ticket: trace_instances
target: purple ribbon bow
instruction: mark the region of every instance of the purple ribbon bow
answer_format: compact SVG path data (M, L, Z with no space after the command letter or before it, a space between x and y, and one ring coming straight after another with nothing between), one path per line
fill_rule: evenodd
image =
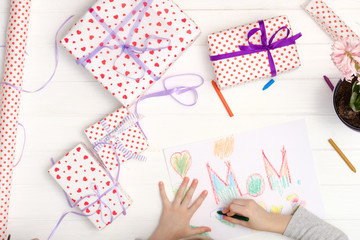
M147 37L144 43L144 47L140 48L136 47L131 44L133 36L136 32L145 14L152 4L153 0L142 0L121 22L115 29L111 29L102 17L92 8L88 9L90 13L109 34L89 55L79 59L75 62L84 66L104 48L115 49L121 49L121 51L114 61L114 67L117 61L123 53L136 62L142 71L142 75L140 77L134 78L129 77L128 74L114 70L118 73L129 78L136 80L140 80L147 72L152 79L156 81L160 79L159 77L155 75L140 58L140 55L146 52L160 50L169 47L171 43L170 39L160 37L151 35ZM140 10L140 12L129 32L127 36L125 43L118 35L119 31L123 29L128 23ZM149 45L149 40L152 39L163 41L168 41L167 45L162 47L150 48ZM118 44L113 46L106 45L112 40L118 41Z
M238 46L241 51L223 54L213 56L209 56L211 61L216 61L224 59L236 57L245 55L267 51L269 62L272 77L276 76L277 74L275 63L271 53L271 50L291 45L295 44L295 41L303 35L299 33L289 38L290 32L288 27L284 26L275 32L271 37L268 44L267 41L267 37L265 25L263 20L260 20L259 23L260 28L255 28L249 31L247 37L249 45L247 46ZM257 45L250 42L251 37L259 31L261 32L261 44ZM274 39L279 32L284 29L288 30L286 36L282 39L278 40L274 42Z

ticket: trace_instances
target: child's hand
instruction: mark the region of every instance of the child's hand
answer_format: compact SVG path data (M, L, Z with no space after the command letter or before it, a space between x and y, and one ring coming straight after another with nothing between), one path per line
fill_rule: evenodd
M210 227L200 227L194 228L190 227L190 220L195 212L201 205L203 201L206 197L208 193L207 191L203 191L196 201L190 206L189 205L193 195L198 183L198 179L194 179L187 193L184 195L187 186L189 182L189 178L185 177L179 189L173 202L170 202L167 196L165 191L163 182L159 182L159 188L163 206L163 210L161 216L159 224L153 235L150 238L150 240L175 240L188 237L193 235L200 234L211 231Z
M232 203L227 207L222 211L229 216L224 216L224 220L228 221L232 223L256 230L273 232L283 234L287 226L290 221L292 216L273 213L269 213L265 210L253 200L243 199L237 199L232 201ZM240 216L244 216L249 218L248 222L232 218L230 217L236 214Z

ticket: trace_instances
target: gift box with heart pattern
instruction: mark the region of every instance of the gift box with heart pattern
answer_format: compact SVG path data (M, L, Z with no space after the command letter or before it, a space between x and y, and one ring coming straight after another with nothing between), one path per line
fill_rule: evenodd
M300 60L295 42L286 46L270 48L287 38L292 38L293 36L289 21L287 16L279 16L263 20L265 31L265 36L262 36L260 21L232 28L215 33L208 36L209 52L216 77L216 82L219 88L222 89L256 80L273 76L292 70L297 69L301 65ZM241 50L240 47L253 47L254 50L264 47L261 51L251 53L240 56L241 52L251 52L249 51ZM271 69L270 60L267 50L268 48L273 60L274 70ZM258 30L249 38L249 31ZM263 37L265 37L264 46L262 45Z
M120 164L130 159L130 157L135 159L144 160L140 153L147 149L149 145L145 136L138 124L136 122L126 123L127 127L125 126L123 130L115 132L123 122L130 114L126 107L122 107L85 130L85 133L89 140L92 144L96 152L103 163L112 174L115 177L118 165L116 156L117 154ZM105 140L101 140L108 137L110 133L113 136ZM122 145L126 150L120 150Z
M162 76L165 72L198 36L200 32L196 24L174 3L170 0L125 0L119 1L105 0L96 2L94 6L74 25L70 31L60 42L77 60L81 64L99 80L105 88L111 92L126 108L137 101L152 84Z
M123 213L123 206L125 209L131 205L132 201L128 195L123 190L120 186L115 186L114 183L109 175L100 164L95 157L83 144L79 144L50 168L49 173L57 182L62 188L71 200L82 211L84 215L87 215L91 222L100 230L102 229L111 223L111 219L114 219ZM101 202L98 198L102 195L105 195L101 197Z

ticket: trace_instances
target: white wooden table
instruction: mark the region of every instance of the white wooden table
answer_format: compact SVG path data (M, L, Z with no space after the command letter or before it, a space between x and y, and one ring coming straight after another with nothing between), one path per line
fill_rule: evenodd
M122 166L120 181L135 201L125 217L120 217L103 231L97 231L86 218L75 216L66 217L53 239L97 239L106 240L146 238L156 226L161 208L157 187L158 180L164 180L171 194L169 178L162 152L164 148L293 120L306 118L317 172L326 213L326 220L345 231L351 239L360 239L360 179L359 174L353 174L327 142L328 137L333 138L359 170L360 151L359 144L360 134L345 127L335 115L332 104L332 94L321 76L326 73L335 83L341 75L329 59L331 40L301 7L305 0L224 0L175 0L197 23L202 31L200 38L185 53L166 74L195 73L201 74L207 81L199 91L200 96L198 104L191 108L180 106L169 98L147 100L142 103L139 110L146 117L142 124L151 146L144 154L149 157L147 162L130 161ZM82 131L87 127L118 108L120 104L83 68L75 64L74 59L61 48L60 53L61 62L56 77L47 89L35 95L24 95L21 105L21 122L27 127L28 143L23 161L15 170L11 201L9 230L15 240L30 239L37 237L43 240L47 238L59 218L68 208L62 192L59 187L46 171L51 166L50 157L58 159L78 143L88 141ZM303 36L297 43L303 66L298 70L278 76L275 84L265 92L261 90L266 80L223 91L236 117L229 118L210 83L214 76L207 52L207 35L218 30L283 14L288 15L294 32L302 32ZM69 15L81 16L96 0L33 0L24 88L34 89L40 86L50 75L54 66L54 38L56 30ZM360 0L326 0L328 4L356 31L360 34L360 26L356 23L360 9ZM0 45L5 42L5 34L10 0L0 0ZM240 239L284 239L281 236L265 233L259 233ZM4 50L0 50L0 66L3 66ZM149 91L156 91L162 84L157 84ZM69 26L77 20L73 19Z

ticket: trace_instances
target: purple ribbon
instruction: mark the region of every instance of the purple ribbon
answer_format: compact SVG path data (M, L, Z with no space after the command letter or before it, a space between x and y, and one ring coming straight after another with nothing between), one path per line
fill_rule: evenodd
M84 196L78 200L73 203L70 201L68 196L65 191L63 191L70 207L70 208L74 208L83 201L86 201L90 197L96 197L96 200L88 205L88 206L80 210L83 212L92 206L98 204L99 206L96 211L90 214L85 214L73 211L69 211L63 214L58 221L50 235L48 239L51 240L55 233L58 228L65 217L70 214L74 214L79 216L88 217L94 215L99 209L101 212L101 220L106 224L111 224L113 221L113 217L111 208L101 199L107 194L112 191L115 190L120 203L123 210L122 214L126 215L126 210L122 202L123 202L118 190L119 182L118 183L120 172L120 160L115 153L118 165L117 172L115 179L112 176L110 172L106 167L102 161L99 162L109 177L112 183L112 186L102 193L100 193L95 182L91 183L91 186L95 194L91 194ZM103 209L104 207L109 210L110 221L106 222L103 217L104 212ZM94 146L94 150L98 145L110 145L115 152L116 150L114 145L110 143L105 143L101 142ZM52 164L56 163L51 159Z
M245 55L267 51L269 62L272 77L275 77L277 74L275 63L271 53L271 50L291 45L295 44L296 40L303 35L299 33L289 38L290 30L285 26L282 27L273 34L268 43L267 42L267 37L265 25L263 20L260 20L259 23L260 28L255 28L249 31L247 37L249 45L247 46L238 46L241 51L223 54L213 56L209 56L211 61L216 61ZM252 44L250 41L251 37L259 31L261 32L261 45ZM288 30L285 38L273 42L277 34L284 29Z
M131 58L139 65L142 70L142 75L137 78L132 78L117 71L116 72L131 79L140 80L147 73L152 79L156 81L160 79L159 77L155 75L139 57L142 54L149 51L153 51L160 50L166 48L171 45L170 39L160 37L151 35L146 39L144 43L144 47L140 48L136 47L131 44L133 36L140 25L141 21L145 14L152 4L153 0L143 0L127 15L115 29L111 29L102 17L92 8L88 9L90 13L109 34L91 53L86 56L82 58L75 61L83 66L84 66L104 48L115 49L122 49L119 55L114 61L114 67L117 61L123 53L128 55ZM140 11L140 12L126 38L125 43L118 35L119 31L124 28L127 24L134 16L134 15ZM149 39L162 40L169 41L168 45L162 47L154 48L149 47ZM107 45L112 39L116 40L118 43L118 45L111 46Z
M65 20L59 28L56 33L55 40L55 58L56 62L55 63L55 67L53 72L49 79L39 88L36 90L26 90L14 85L7 82L0 82L0 84L6 85L11 87L21 92L28 93L35 93L40 91L44 89L53 79L56 73L58 66L59 61L58 44L58 37L59 33L66 24L73 16L70 16L69 18Z
M28 93L35 93L40 91L47 87L48 84L52 81L55 74L57 70L59 61L58 46L58 35L61 30L65 25L73 16L70 16L69 18L65 20L59 28L56 33L55 40L55 51L56 61L54 70L52 74L48 80L41 87L36 90L26 90L14 85L7 82L0 82L0 85L6 85L11 87L21 92ZM24 136L24 140L22 149L18 161L14 164L14 168L21 162L25 148L26 142L26 131L24 126L20 123L17 124L23 129ZM0 45L0 48L4 48L7 46L3 45Z
M138 110L137 112L138 103L146 99L151 98L165 96L170 95L175 101L184 106L193 106L197 103L198 97L198 93L196 89L203 85L204 81L204 80L200 75L194 74L178 74L180 75L176 75L168 77L163 80L163 86L165 90L149 94L142 97L136 102L135 109L135 113L137 114ZM181 78L185 77L189 77L190 76L195 76L195 77L200 79L200 83L196 85L188 86L179 86L172 88L167 88L166 83L169 79ZM180 95L185 93L187 92L192 92L194 95L194 101L191 103L184 103L175 96Z

